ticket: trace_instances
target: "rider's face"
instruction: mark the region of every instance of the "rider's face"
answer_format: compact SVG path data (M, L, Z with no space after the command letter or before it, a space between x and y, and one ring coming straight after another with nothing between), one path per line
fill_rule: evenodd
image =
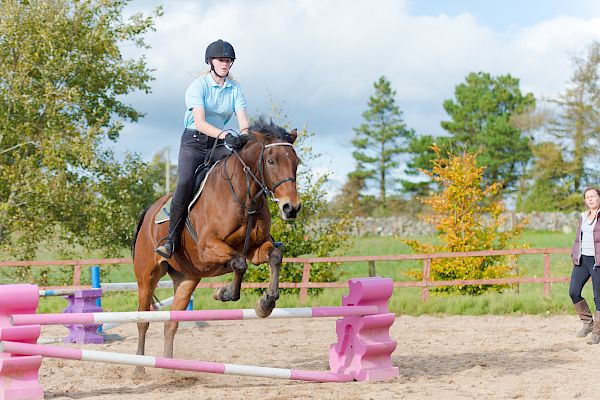
M215 58L211 60L211 61L215 70L220 76L224 76L229 73L229 71L232 65L233 61L231 58Z

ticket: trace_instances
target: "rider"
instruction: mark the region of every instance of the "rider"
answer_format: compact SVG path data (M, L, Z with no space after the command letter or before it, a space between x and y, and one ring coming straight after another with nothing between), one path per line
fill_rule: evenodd
M239 136L222 131L234 113L241 133L246 133L250 125L246 112L247 104L245 96L239 84L228 76L235 58L235 52L232 44L218 39L206 48L205 61L210 67L210 71L192 81L185 93L186 110L184 118L184 131L182 135L179 152L177 185L171 203L168 235L155 250L160 255L166 258L170 258L178 243L187 215L187 207L191 198L195 179L194 172L205 160L216 139L220 146L223 142L232 148L239 148L243 142ZM213 160L218 158L213 155Z

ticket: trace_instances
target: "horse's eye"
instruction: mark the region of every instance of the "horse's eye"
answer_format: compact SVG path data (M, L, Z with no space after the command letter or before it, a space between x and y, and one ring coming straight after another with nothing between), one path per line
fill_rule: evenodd
M274 164L274 160L271 158L270 158L267 160L268 164L272 165Z

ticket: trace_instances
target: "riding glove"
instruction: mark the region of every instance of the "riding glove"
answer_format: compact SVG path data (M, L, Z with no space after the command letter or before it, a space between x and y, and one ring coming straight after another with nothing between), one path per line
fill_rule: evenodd
M225 136L224 140L224 143L229 147L233 149L238 149L242 148L247 141L247 139L246 135L235 135L231 133L229 133Z

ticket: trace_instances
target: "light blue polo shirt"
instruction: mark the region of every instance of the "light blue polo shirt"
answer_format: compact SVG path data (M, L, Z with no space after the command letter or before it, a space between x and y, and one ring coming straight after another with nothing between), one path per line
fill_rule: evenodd
M247 108L247 102L243 91L237 82L226 79L223 87L216 83L210 73L193 80L186 91L185 96L186 110L184 118L184 128L196 129L192 112L192 108L199 107L204 108L206 121L217 128L223 129L233 115L236 110Z

